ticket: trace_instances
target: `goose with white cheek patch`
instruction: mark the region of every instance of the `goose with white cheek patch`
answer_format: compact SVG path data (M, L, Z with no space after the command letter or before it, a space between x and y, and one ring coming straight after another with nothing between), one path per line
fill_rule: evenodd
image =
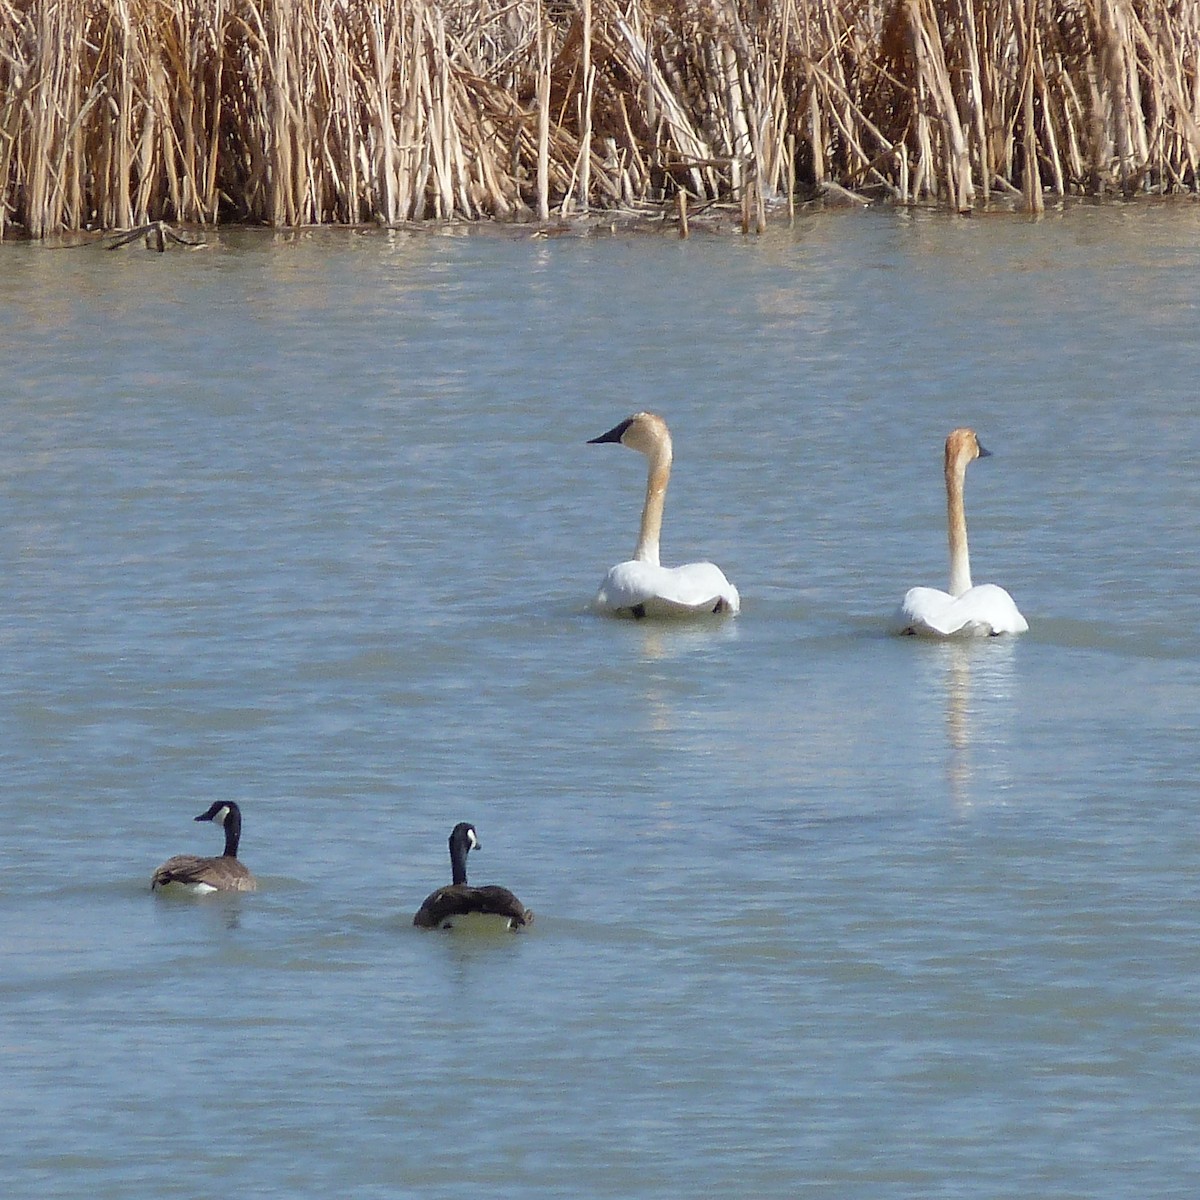
M466 861L469 850L482 848L472 824L463 822L455 826L449 838L449 848L452 867L452 883L433 892L426 898L412 921L415 926L433 929L448 929L474 924L484 926L488 924L515 929L530 924L534 916L510 890L499 886L471 887L467 882Z
M594 602L604 612L633 618L683 616L702 614L736 614L740 608L739 593L716 564L702 561L669 568L660 565L659 544L666 494L673 458L671 437L664 418L650 412L638 412L588 444L618 443L644 454L648 460L648 479L639 537L633 558L609 569Z
M204 813L196 817L195 821L210 821L223 827L226 846L222 855L210 857L179 855L170 858L154 872L150 889L199 895L220 891L255 891L258 885L253 875L237 857L241 828L241 813L238 805L231 801L217 801Z
M895 632L932 637L992 636L1025 632L1028 624L1008 592L994 584L972 586L963 495L967 465L977 458L990 456L972 429L960 428L949 433L945 445L944 470L946 484L950 562L949 592L927 587L914 587L907 592L893 621Z

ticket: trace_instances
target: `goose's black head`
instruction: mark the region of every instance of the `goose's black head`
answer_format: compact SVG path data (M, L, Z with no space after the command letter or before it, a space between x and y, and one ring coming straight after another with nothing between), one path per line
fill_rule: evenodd
M449 838L449 845L454 885L466 885L466 862L468 851L481 848L474 826L465 822L461 822L454 827Z
M218 822L223 825L226 841L225 854L231 857L236 857L241 828L241 818L240 809L235 801L217 801L212 804L208 810L193 819L197 821L207 821Z
M461 850L464 855L470 850L482 848L474 826L466 822L460 822L453 829L449 839L449 843L452 853L457 845Z

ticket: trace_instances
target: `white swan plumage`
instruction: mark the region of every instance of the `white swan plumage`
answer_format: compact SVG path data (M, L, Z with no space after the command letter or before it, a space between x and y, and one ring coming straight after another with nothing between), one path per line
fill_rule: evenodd
M927 587L914 587L906 593L894 620L897 632L934 637L983 636L1026 632L1028 624L1008 592L994 583L972 586L963 495L967 465L976 458L990 456L972 429L960 428L951 432L946 438L944 467L947 501L950 571L949 592Z
M639 537L633 558L609 569L596 597L595 605L608 613L641 617L685 616L706 613L736 614L740 608L740 595L717 565L710 562L697 562L670 568L660 566L659 545L662 519L673 454L670 433L663 418L653 413L639 411L598 437L591 439L589 444L618 443L643 453L648 459L648 481Z

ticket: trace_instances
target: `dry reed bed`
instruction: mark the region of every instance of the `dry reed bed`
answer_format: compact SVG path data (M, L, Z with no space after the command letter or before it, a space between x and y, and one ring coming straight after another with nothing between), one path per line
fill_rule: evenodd
M283 225L538 215L661 204L682 192L695 202L752 200L768 198L825 185L965 209L997 192L1020 193L1034 211L1051 195L1196 190L1200 139L1200 0L601 0L114 0L0 0L0 234L17 225L36 237L60 229L125 228L161 219L203 224L232 220Z

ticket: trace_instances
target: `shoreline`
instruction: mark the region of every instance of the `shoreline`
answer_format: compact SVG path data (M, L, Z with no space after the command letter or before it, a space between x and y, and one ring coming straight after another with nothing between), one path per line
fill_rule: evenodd
M675 205L637 211L624 209L575 214L542 222L531 219L497 220L493 218L411 221L388 225L377 222L311 224L281 227L249 222L227 222L220 225L176 224L158 220L131 230L66 230L37 239L10 230L0 245L37 244L48 251L94 247L110 250L141 247L157 252L196 250L216 245L224 233L257 233L287 240L327 234L360 237L394 234L417 237L491 237L512 241L639 236L685 239L694 236L713 238L742 237L753 238L823 216L835 216L864 210L951 220L1017 219L1028 222L1070 217L1074 210L1127 207L1138 209L1147 207L1193 209L1200 204L1200 195L1184 194L1089 197L1049 197L1040 212L1032 213L1010 198L992 200L989 204L958 212L933 203L900 205L886 200L858 204L843 197L817 198L795 205L791 215L781 200L766 207L767 219L763 227L745 227L740 206L716 202L681 223Z

